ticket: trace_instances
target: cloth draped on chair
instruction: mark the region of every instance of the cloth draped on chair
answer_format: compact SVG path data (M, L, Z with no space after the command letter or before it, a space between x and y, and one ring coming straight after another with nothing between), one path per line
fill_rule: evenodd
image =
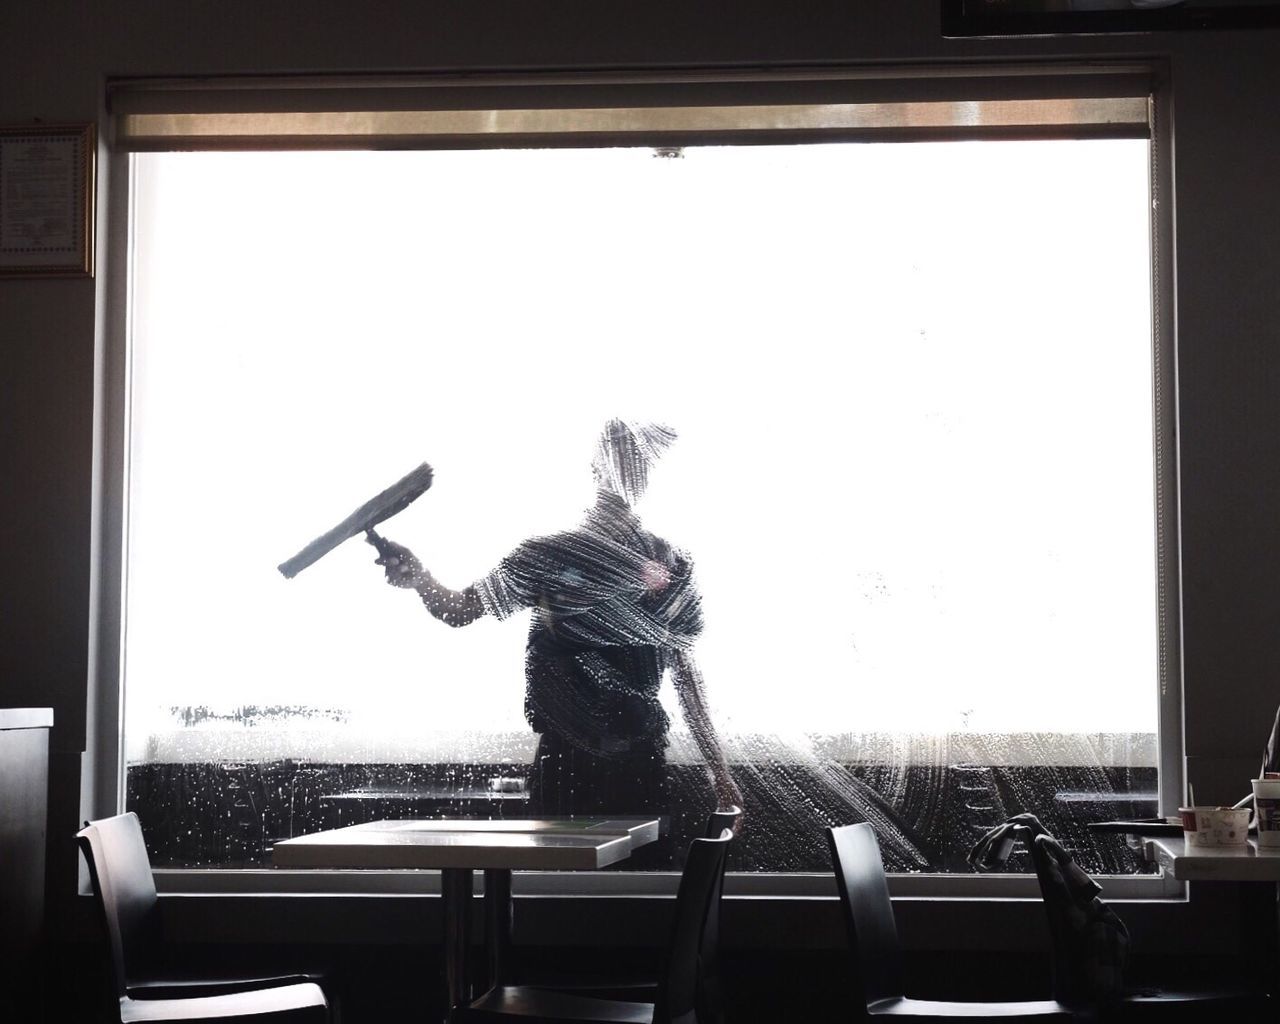
M1128 930L1117 914L1099 897L1103 887L1077 864L1070 853L1046 830L1036 816L1026 812L1013 817L989 831L974 846L967 857L971 866L980 871L997 870L1005 865L1019 840L1024 843L1032 858L1049 919L1053 952L1053 996L1066 1006L1101 1008L1117 1003L1125 996L1125 970L1130 943Z

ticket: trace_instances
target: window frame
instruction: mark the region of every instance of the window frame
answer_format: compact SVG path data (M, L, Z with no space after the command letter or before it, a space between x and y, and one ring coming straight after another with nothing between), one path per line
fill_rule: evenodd
M1152 376L1156 541L1159 814L1175 814L1184 788L1183 739L1174 295L1171 99L1167 67L1162 61L1025 64L695 71L660 74L482 75L429 80L333 79L306 83L293 80L109 83L108 128L156 103L199 110L221 96L229 107L301 92L317 105L341 96L350 109L365 109L370 98L400 94L433 111L502 96L533 108L566 101L565 96L596 103L638 96L648 103L709 95L772 98L866 96L877 102L929 102L970 99L975 88L986 97L1104 96L1107 83L1145 82L1150 130ZM100 159L104 248L96 360L89 715L91 723L84 763L83 808L86 818L118 813L124 803L123 710L127 628L123 613L127 581L130 286L134 268L130 233L134 190L131 150L190 148L183 141L112 144L116 131L103 131ZM155 872L162 892L438 893L438 872L278 872L270 870L165 869ZM669 895L675 892L675 873L620 873L520 874L517 894ZM900 898L1035 898L1030 876L891 875L891 892ZM833 893L827 875L753 873L730 876L728 895L809 898ZM1156 876L1109 876L1107 890L1120 898L1180 899L1187 890L1174 880ZM876 137L887 139L1011 137L1007 129L945 129L935 125L913 132L887 130ZM304 136L287 143L288 148L333 148L333 137ZM405 139L395 136L354 142L356 149L404 145ZM694 143L699 139L658 134L628 144ZM472 138L475 146L520 144L520 137ZM197 148L245 148L245 136L237 136ZM842 129L821 137L864 138L861 130ZM593 144L616 144L613 135L593 136ZM815 136L802 130L789 135L802 144ZM536 145L554 144L561 136L543 135ZM256 138L253 148L272 148L271 139ZM752 141L729 132L717 141ZM1040 137L1037 132L1014 131L1012 137ZM455 135L434 144L457 146Z

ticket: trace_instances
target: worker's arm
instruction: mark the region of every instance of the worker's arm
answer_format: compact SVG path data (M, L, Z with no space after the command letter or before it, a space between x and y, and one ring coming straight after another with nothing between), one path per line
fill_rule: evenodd
M733 779L707 706L702 676L691 654L686 651L676 651L673 679L685 721L703 757L711 771L719 808L726 809L732 806L743 807L742 793Z
M366 531L366 541L376 547L379 556L374 563L383 567L388 584L401 588L415 590L432 616L448 625L456 627L468 625L486 613L475 586L455 591L439 583L410 550L401 545L382 537L371 529Z

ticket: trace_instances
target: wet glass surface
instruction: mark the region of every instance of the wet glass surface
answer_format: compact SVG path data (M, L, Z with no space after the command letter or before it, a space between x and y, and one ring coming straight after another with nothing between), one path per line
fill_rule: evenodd
M638 149L391 153L141 154L137 161L124 691L128 805L141 813L157 865L262 865L277 838L373 818L665 812L672 837L629 867L671 868L714 804L742 797L749 825L733 855L737 871L826 871L825 825L870 819L895 871L962 871L969 843L1004 816L1030 809L1095 872L1140 869L1118 842L1094 843L1082 822L1155 812L1156 653L1147 149L1142 141L774 146ZM362 529L289 580L275 567L422 462L434 467L432 485L364 544Z
M965 856L973 842L989 827L1024 809L1033 809L1091 873L1130 873L1151 870L1117 835L1095 835L1084 827L1090 821L1148 816L1154 812L1155 769L954 765L839 768L771 763L742 773L749 826L731 849L731 869L738 871L828 871L830 866L823 827L863 819L830 785L833 772L875 794L891 777L897 779L897 802L880 810L896 824L882 843L886 863L895 871L968 872ZM505 801L497 807L485 799L486 785L494 770L511 771L511 765L336 765L286 761L225 764L153 764L132 766L128 772L128 806L141 816L156 867L269 867L271 844L280 839L369 821L406 818L526 818L527 803ZM639 852L626 867L644 870L679 870L686 841L699 834L711 804L704 774L693 766L669 766L669 838ZM1031 870L1024 853L1015 854L1006 869L1015 872Z

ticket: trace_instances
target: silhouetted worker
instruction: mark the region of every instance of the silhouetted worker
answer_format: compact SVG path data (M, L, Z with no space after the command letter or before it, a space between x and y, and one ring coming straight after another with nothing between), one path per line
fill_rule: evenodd
M533 611L526 650L525 716L539 737L530 784L532 810L547 815L668 811L665 762L669 720L657 697L664 672L670 669L685 721L710 769L719 805L741 804L741 795L731 776L707 708L701 676L690 651L704 624L689 557L643 528L632 507L646 489L649 468L677 436L667 427L614 420L602 431L593 465L597 486L597 500L577 529L524 541L484 578L457 592L439 583L408 549L368 531L390 584L415 590L432 616L454 627L464 626L489 613L502 620L529 606Z

